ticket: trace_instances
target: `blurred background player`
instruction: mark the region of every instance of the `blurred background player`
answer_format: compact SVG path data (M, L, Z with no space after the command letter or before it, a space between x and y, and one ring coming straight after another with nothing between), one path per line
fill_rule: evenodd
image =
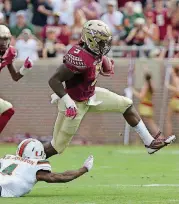
M167 135L168 135L173 132L172 129L172 117L174 113L179 113L179 66L177 66L179 65L175 66L173 71L172 74L172 83L170 84L166 84L167 88L172 92L172 97L168 106L167 120L166 127L166 131Z
M159 131L159 129L155 123L153 116L154 117L153 103L152 101L153 95L155 90L153 85L151 73L148 71L147 70L144 76L144 79L145 81L143 86L140 92L139 92L133 88L133 94L140 100L139 109L139 113L142 119L147 126L147 127L152 135L156 134L157 131Z
M81 41L78 45L73 46L63 58L63 63L49 81L49 85L56 94L53 94L52 104L59 97L61 99L58 105L59 113L55 124L52 142L46 145L45 146L45 151L48 157L58 153L62 153L67 146L78 129L83 118L87 112L115 112L122 113L125 119L134 130L139 134L147 149L148 153L152 154L170 143L176 139L174 135L167 138L155 132L156 138L153 138L148 131L140 117L134 108L133 103L130 99L116 94L106 89L94 86L96 85L98 75L109 76L113 74L114 62L105 56L111 49L112 36L109 27L103 22L99 20L90 20L84 24ZM65 82L65 87L64 89L63 82Z
M4 158L0 159L0 197L19 197L24 195L30 192L36 183L40 181L44 181L48 183L65 183L73 180L81 176L86 173L92 168L93 164L93 156L89 156L82 167L77 170L69 171L62 173L51 173L51 166L49 162L45 159L46 157L42 143L35 139L27 139L22 141L19 145L17 150L16 155L5 155Z
M0 25L0 71L7 66L8 69L11 76L14 81L18 81L20 79L31 70L32 66L32 62L27 58L24 63L24 65L20 68L19 72L17 72L13 64L13 62L15 58L17 55L16 51L14 47L10 46L11 34L9 30L6 26L2 25ZM0 98L0 134L14 113L14 110L12 104Z

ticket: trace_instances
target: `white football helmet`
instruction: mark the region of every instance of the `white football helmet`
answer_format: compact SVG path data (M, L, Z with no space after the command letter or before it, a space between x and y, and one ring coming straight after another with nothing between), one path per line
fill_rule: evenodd
M18 146L16 153L16 155L25 159L36 159L41 160L46 159L46 155L45 153L43 144L39 141L35 139L26 139L22 141Z
M99 20L90 20L85 23L83 27L81 40L85 43L86 43L87 47L94 53L98 55L105 55L110 51L112 40L112 34L108 26L103 21Z

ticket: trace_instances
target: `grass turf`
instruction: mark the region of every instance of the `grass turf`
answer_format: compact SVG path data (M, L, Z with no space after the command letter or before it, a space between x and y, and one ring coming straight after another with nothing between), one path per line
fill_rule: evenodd
M88 155L93 154L95 159L94 166L91 172L76 180L66 184L48 184L43 182L36 184L31 193L21 198L0 198L0 203L7 204L143 204L147 203L166 204L179 203L179 177L178 173L179 169L179 148L175 146L168 147L153 155L148 155L144 148L131 146L132 147L116 146L89 146L85 147L70 147L60 156L54 156L50 161L54 172L59 172L79 168ZM7 153L14 153L16 147L12 146L4 146L0 146L0 156L1 156Z

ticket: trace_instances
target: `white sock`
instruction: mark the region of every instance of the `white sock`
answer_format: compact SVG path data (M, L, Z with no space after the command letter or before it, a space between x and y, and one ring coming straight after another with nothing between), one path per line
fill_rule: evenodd
M146 145L150 145L151 143L154 139L149 132L146 127L142 120L140 120L140 122L134 127L133 127L136 132L137 132L144 143Z

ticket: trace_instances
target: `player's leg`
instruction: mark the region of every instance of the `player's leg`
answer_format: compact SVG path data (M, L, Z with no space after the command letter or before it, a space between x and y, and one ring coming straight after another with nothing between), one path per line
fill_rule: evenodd
M59 111L58 114L54 127L53 132L54 137L55 136L59 134L58 133L60 132L61 125L63 121L63 116L64 118L63 113L62 115ZM56 154L58 154L58 153L54 148L51 143L48 143L44 145L45 152L47 156L47 158L48 158Z
M146 128L139 115L133 105L133 101L128 98L121 96L110 91L106 89L97 87L96 90L96 99L100 101L103 101L100 105L91 107L89 110L91 112L117 112L122 113L125 119L131 127L132 127L139 133L140 130L140 134L139 134L145 145L149 145L154 139L150 134Z
M147 129L141 118L139 116L132 104L123 114L124 117L128 123L139 135L141 139L142 139L149 154L152 154L164 147L171 143L176 139L175 135L170 136L166 138L162 134L160 131L156 130L156 132L153 138ZM139 119L135 120L133 119L137 117Z
M152 106L149 106L145 104L140 103L138 109L139 114L144 123L147 127L149 131L152 135L157 135L155 134L159 132L159 128L155 122L154 119L154 111Z
M162 139L154 139L149 132L140 117L133 105L133 103L131 99L116 94L106 89L101 88L97 87L96 90L96 99L100 101L103 101L100 105L96 106L90 107L89 111L94 112L117 112L122 113L125 119L132 128L137 132L147 148L149 153L153 153L163 147L172 142L175 138L175 136L166 139L160 140ZM158 133L156 133L156 134L158 138Z
M1 133L3 129L4 129L8 122L10 120L14 113L14 110L12 104L7 101L6 101L2 99L0 99L0 133Z
M59 107L59 111L55 124L54 128L53 137L52 141L44 146L47 157L47 158L53 156L53 155L62 153L64 150L66 148L77 131L80 124L85 114L88 110L89 107L85 104L87 103L76 103L78 109L78 113L77 116L73 119L65 116L64 112L65 108L60 103Z
M153 118L149 117L147 117L141 116L142 121L143 119L144 125L145 123L149 131L152 135L157 135L155 134L159 132L159 128L155 122Z

